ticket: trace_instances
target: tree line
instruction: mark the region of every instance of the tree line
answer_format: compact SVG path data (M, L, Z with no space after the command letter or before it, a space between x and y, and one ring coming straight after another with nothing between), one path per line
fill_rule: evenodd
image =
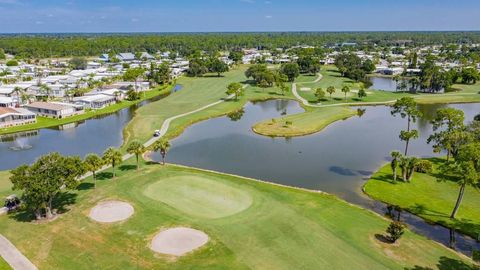
M203 50L210 52L252 47L265 49L288 48L299 45L322 46L327 45L332 46L339 43L348 42L357 43L360 49L370 50L374 45L383 46L400 44L413 47L421 45L440 44L469 44L480 43L480 32L336 32L280 32L278 33L170 33L148 34L36 34L32 35L10 34L0 35L0 47L7 53L26 58L68 57L73 56L94 56L103 53L134 52L145 51L151 53L159 51L173 51L178 52L182 55L191 55L194 51Z

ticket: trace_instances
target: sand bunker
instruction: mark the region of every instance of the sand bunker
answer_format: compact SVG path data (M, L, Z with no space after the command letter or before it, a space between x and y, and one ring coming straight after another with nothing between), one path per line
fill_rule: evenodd
M106 201L98 203L95 207L91 209L89 216L92 219L98 222L105 223L112 223L122 221L128 219L134 212L134 208L129 204L125 202L117 201Z
M152 241L150 247L153 251L164 254L177 256L181 256L198 248L204 245L208 242L208 236L204 232L189 228L181 227L163 230L155 236Z
M306 87L302 87L301 89L300 87L300 91L311 91L311 88Z

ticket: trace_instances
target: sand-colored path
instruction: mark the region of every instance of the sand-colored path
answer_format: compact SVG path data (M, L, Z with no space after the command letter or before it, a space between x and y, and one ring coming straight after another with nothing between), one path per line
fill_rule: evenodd
M208 235L201 231L189 228L181 227L169 229L159 232L153 239L150 247L153 251L167 255L180 256L184 255L204 245L208 242Z
M125 202L117 201L106 201L98 203L95 207L91 209L89 217L94 220L101 223L113 223L122 221L127 219L134 214L134 208L129 204Z
M18 270L35 270L38 268L34 264L19 251L9 240L2 235L0 235L0 255L13 269Z

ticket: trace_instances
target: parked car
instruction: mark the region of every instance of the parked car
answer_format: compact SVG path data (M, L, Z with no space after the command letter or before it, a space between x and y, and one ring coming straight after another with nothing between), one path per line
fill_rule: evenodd
M4 206L6 207L9 212L12 211L16 210L20 205L21 203L20 199L15 195L9 195L5 200Z
M154 134L152 135L155 137L159 137L160 135L160 130L155 130Z

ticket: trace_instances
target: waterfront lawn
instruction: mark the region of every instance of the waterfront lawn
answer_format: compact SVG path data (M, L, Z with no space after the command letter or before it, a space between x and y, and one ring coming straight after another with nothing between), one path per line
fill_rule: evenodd
M473 85L464 85L458 84L453 86L454 89L458 89L460 91L442 94L436 94L424 93L412 94L405 92L395 92L376 90L366 90L368 96L359 100L356 90L360 89L360 85L347 78L342 77L335 66L323 66L321 71L322 77L320 81L313 83L314 78L309 82L301 76L300 81L297 85L297 92L304 98L313 104L318 102L322 105L339 104L344 103L344 94L340 89L345 85L349 86L352 91L347 94L347 103L358 102L384 102L393 101L406 96L411 96L415 98L417 102L422 104L439 103L453 103L476 102L480 102L480 82ZM327 92L324 99L319 102L315 96L315 89L320 87L325 91L330 86L334 86L336 90L331 99ZM310 91L302 91L302 88L310 88Z
M301 136L315 133L320 131L332 123L356 115L356 112L351 108L344 106L338 106L336 107L314 108L316 109L309 108L306 112L279 118L267 120L256 124L253 127L254 132L262 135L276 137L286 137ZM286 123L290 121L290 125Z
M31 124L0 129L0 135L5 134L26 131L58 126L80 121L112 113L139 103L141 102L158 96L165 95L171 91L172 86L164 86L148 91L141 95L141 99L133 101L124 100L120 102L106 107L98 110L89 110L82 114L69 117L61 119L56 119L38 116L35 124Z
M273 98L286 98L293 99L292 93L281 95L280 90L274 87L264 89L249 85L244 73L248 66L240 65L225 73L223 77L210 76L191 78L193 77L182 77L178 79L177 83L183 86L181 90L159 101L149 104L138 109L134 117L124 130L125 145L135 139L142 141L146 141L151 138L154 130L159 129L167 118L192 111L198 109L227 97L225 93L228 85L233 82L240 82L246 85L245 94L237 101L231 100L190 115L180 118L172 122L166 136L170 138L177 136L188 126L196 122L223 115L240 109L250 100L263 100Z
M479 237L480 233L480 209L478 206L480 203L480 192L471 187L467 187L463 201L455 220L449 218L455 204L459 190L459 185L450 181L437 181L442 177L437 173L437 169L444 159L434 158L430 159L434 164L434 171L430 174L415 173L411 183L398 182L392 183L392 172L389 164L382 167L379 171L374 174L364 187L365 192L370 196L375 199L389 204L396 205L427 220L438 223L450 228L454 228L475 238Z
M282 187L238 177L177 166L143 165L139 172L132 169L134 162L130 160L119 169L119 177L115 180L109 179L109 170L99 174L100 180L95 190L89 179L81 184L77 192L66 194L62 197L76 203L63 207L67 210L55 220L48 223L36 224L31 222L21 213L0 217L0 231L41 269L418 269L422 267L452 269L459 265L468 270L471 261L432 241L407 231L398 244L392 245L378 241L378 234L383 234L389 222L383 218L371 212L346 203L331 195ZM181 258L176 258L154 254L149 248L149 242L159 230L176 226L186 226L201 230L209 235L209 241L207 245ZM135 207L135 213L129 220L116 224L104 225L91 221L88 217L89 210L100 201L112 199L127 201ZM216 218L206 214L204 205L210 205L220 197L229 207L222 206L222 218ZM174 196L164 197L164 191L156 189L169 189L178 194L187 192L202 193L206 196ZM220 194L218 187L230 194L237 194L232 197ZM172 180L180 181L180 186L171 185ZM188 184L193 179L198 182L193 186Z

